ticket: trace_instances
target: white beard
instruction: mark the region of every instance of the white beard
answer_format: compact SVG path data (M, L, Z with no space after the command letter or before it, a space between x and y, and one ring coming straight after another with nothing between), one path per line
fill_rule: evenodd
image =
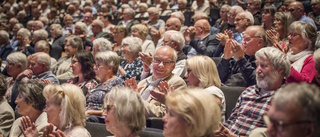
M276 71L272 72L274 73L270 73L270 75L265 76L265 75L261 73L262 74L257 74L256 77L257 84L259 88L266 89L274 84L274 82L276 82L279 77L279 73ZM260 80L258 79L258 75L263 76L261 77L265 77L264 78Z

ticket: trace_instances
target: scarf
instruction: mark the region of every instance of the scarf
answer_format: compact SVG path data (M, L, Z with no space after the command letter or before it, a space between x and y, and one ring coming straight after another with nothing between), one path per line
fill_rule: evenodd
M313 51L307 50L303 50L305 51L302 51L294 55L293 56L293 52L292 51L287 54L288 57L290 61L292 67L300 73L303 65L306 58L313 54Z

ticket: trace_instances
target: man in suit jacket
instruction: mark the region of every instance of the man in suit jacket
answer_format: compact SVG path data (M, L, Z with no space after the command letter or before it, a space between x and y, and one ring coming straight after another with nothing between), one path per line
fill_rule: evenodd
M203 19L201 19L196 22L194 26L187 28L184 34L185 38L185 41L186 45L190 45L192 47L196 50L197 54L204 55L211 57L213 57L214 54L219 43L219 41L217 40L215 35L210 35L210 25L208 21Z
M5 77L4 75L0 74L0 109L0 136L7 137L9 135L10 131L11 128L15 118L14 112L12 108L8 103L3 97L5 95L7 88Z
M13 49L10 45L9 33L3 30L1 30L0 33L0 56L1 60L5 61L7 56L11 53Z
M122 20L118 22L118 25L122 25L122 26L126 27L126 28L128 31L128 35L131 35L131 27L136 24L139 24L139 21L135 20L134 19L135 15L135 11L131 8L126 8L123 12L123 20Z
M145 101L146 117L160 117L164 116L166 111L165 106L165 105L151 98L150 91L151 90L159 91L158 86L161 81L167 81L167 82L170 88L172 86L175 90L187 87L186 86L186 84L182 78L177 75L173 74L172 72L175 67L176 59L177 59L177 55L175 50L168 46L162 46L156 50L152 65L153 75L143 80L138 83L138 87L141 88L141 96ZM150 70L149 66L148 65L144 65L143 64L144 70Z

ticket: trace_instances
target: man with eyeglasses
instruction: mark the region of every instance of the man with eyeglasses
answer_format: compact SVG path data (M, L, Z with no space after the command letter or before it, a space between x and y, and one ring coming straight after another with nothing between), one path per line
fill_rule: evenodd
M305 83L299 84L290 84L279 90L277 92L274 97L271 108L270 108L269 112L264 115L263 118L268 128L258 128L252 131L249 137L318 137L320 134L320 114L319 116L320 108L320 90L317 86Z
M243 38L242 44L240 44L236 41L231 39L227 41L223 52L224 54L222 59L219 63L217 67L218 67L219 76L221 80L221 82L228 86L236 86L247 87L256 84L255 75L254 70L256 69L255 58L255 52L264 47L266 42L266 37L265 30L260 26L249 26L244 33Z
M272 98L279 88L283 85L285 77L289 76L290 72L290 64L289 60L285 54L277 48L271 47L267 47L261 49L255 53L256 63L257 67L255 71L255 77L257 81L257 84L249 87L245 90L242 93L238 99L237 103L230 116L226 121L222 127L216 133L216 137L222 137L229 136L227 137L248 136L253 129L260 127L266 127L266 123L264 122L262 117L270 110Z
M162 46L158 48L157 47L155 54L153 58L152 65L153 74L145 79L139 82L137 86L139 90L141 88L140 92L141 96L145 101L146 117L160 117L164 116L166 111L165 106L165 105L153 99L150 94L150 90L160 91L159 90L158 85L159 87L160 82L166 81L167 82L169 87L173 87L174 91L186 87L186 84L182 78L172 73L175 67L176 61L178 57L176 51L172 48L168 46ZM144 65L143 64L144 71L148 69L150 70L149 66Z
M316 25L313 19L310 18L304 15L304 7L302 3L298 1L295 1L291 3L290 4L288 7L288 11L291 12L291 13L294 17L296 20L297 21L308 22L313 24L316 29L317 29Z

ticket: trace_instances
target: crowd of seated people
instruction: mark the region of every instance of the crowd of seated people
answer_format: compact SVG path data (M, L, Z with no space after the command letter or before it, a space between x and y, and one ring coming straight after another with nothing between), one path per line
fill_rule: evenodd
M242 136L258 137L277 136L284 137L319 136L320 132L320 48L320 0L170 0L9 0L0 0L0 133L0 137L35 136L50 136L91 137L90 132L85 127L87 122L104 123L108 131L115 136L124 136L135 137L141 134L151 117L163 121L162 136L191 137L233 137ZM240 95L231 99L224 90L229 88L244 88ZM228 108L230 98L234 103L232 108ZM226 114L228 110L232 110L230 116Z

